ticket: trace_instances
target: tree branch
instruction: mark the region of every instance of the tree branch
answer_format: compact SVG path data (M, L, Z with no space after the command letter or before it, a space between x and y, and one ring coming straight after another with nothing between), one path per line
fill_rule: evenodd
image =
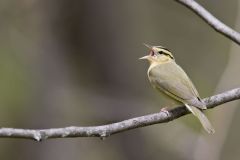
M105 138L111 135L133 129L151 125L159 123L163 123L168 122L183 116L189 113L185 106L180 106L166 112L162 111L161 112L147 115L130 119L115 123L106 125L99 126L79 127L74 126L70 127L61 128L43 129L36 129L38 130L30 129L3 128L0 128L0 137L33 139L32 140L40 141L52 138L78 137L96 137ZM240 44L240 34L224 24L217 19L199 4L193 0L174 0L184 5L193 11L212 27L218 32L224 35L238 44ZM204 99L208 109L210 109L233 100L240 99L240 87L232 90Z
M27 129L3 128L0 129L0 137L19 138L31 139L33 140L40 141L52 138L78 137L96 137L105 138L111 135L129 130L159 123L163 123L171 121L185 115L189 113L185 106L180 106L165 112L167 111L160 111L162 112L147 115L130 119L115 123L106 125L99 126L79 127L74 127L76 126L62 128L44 129L39 130ZM206 104L208 109L213 108L227 102L235 100L240 98L240 88L237 88L208 98L202 99Z
M233 41L240 45L240 34L231 28L226 25L216 18L204 8L199 4L196 1L192 0L174 0L180 3L188 8L194 12L207 23L218 32L227 37Z

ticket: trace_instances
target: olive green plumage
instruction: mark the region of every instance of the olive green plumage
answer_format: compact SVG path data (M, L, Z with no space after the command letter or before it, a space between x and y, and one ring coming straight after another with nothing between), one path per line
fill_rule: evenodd
M148 71L148 77L150 82L154 88L166 94L172 98L183 103L187 108L191 112L199 119L205 130L209 133L214 133L214 130L208 119L200 109L206 109L206 105L204 103L201 99L195 87L188 76L184 71L175 61L173 56L169 50L160 46L155 46L151 47L147 46L152 49L149 55L141 58L141 59L145 59L149 60L150 64Z
M205 105L201 100L197 91L193 85L191 81L186 74L179 65L178 65L173 61L171 61L171 62L160 65L158 65L154 67L148 72L148 76L150 81L154 88L158 89L163 92L172 97L173 97L179 101L195 106L202 109L206 109Z

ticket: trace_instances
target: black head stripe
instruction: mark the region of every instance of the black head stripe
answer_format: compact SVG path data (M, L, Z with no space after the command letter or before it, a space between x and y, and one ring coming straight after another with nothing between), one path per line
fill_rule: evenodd
M162 54L163 54L170 57L172 59L173 59L175 58L171 55L167 53L163 52Z
M156 46L156 47L166 50L170 52L171 51L167 48L162 46Z
M161 51L157 53L165 55L171 58L171 59L175 59L174 58L171 54L169 54L163 51Z

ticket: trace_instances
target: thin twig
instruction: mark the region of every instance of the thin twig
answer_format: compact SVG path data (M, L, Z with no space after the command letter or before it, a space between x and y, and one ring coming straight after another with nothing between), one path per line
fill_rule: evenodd
M231 28L226 25L216 18L204 8L199 4L196 1L192 0L174 0L182 4L193 11L194 12L200 17L213 28L218 32L227 37L233 41L240 45L240 34Z
M31 139L33 140L40 141L52 138L78 137L96 137L105 138L111 135L129 130L159 123L163 123L171 121L185 115L189 113L184 106L180 106L165 112L167 111L160 111L162 112L147 115L130 119L115 123L106 125L99 126L79 127L74 126L70 127L61 128L43 129L39 130L27 129L3 128L0 129L0 137L19 138ZM205 98L204 101L206 104L208 109L213 108L227 102L235 100L240 98L240 87L208 98Z

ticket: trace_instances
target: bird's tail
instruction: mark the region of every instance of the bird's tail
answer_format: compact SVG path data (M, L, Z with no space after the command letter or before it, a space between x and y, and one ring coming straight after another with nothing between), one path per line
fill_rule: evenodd
M201 110L196 107L186 104L185 105L189 111L193 113L193 115L194 115L198 118L201 123L203 127L209 134L213 134L215 131L208 119Z

